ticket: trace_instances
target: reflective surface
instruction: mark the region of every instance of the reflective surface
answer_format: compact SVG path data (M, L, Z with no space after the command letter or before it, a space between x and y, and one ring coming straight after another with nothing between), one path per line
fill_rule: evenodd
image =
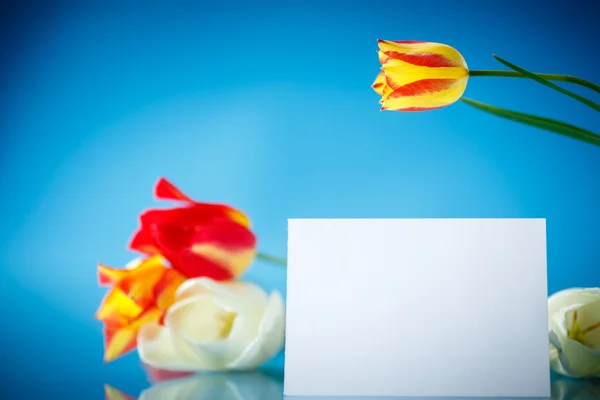
M354 399L358 400L379 399L419 399L419 397L389 397L359 396L355 397L337 396L283 396L283 375L276 371L200 374L177 379L169 379L156 382L139 394L138 400L202 400L206 399L235 400L278 400L282 399L293 400L333 400ZM600 399L600 380L571 380L553 375L551 400L567 400ZM131 400L137 398L107 384L105 390L107 400ZM506 398L494 397L470 397L464 399L477 400L497 400ZM455 400L460 399L455 397L426 397L430 400ZM525 398L529 400L540 400L548 398Z

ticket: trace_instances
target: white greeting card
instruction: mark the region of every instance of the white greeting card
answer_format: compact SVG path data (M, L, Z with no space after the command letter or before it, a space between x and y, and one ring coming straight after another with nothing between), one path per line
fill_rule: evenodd
M287 317L284 391L287 396L350 396L547 397L551 394L548 349L546 240L545 219L290 219L288 227Z

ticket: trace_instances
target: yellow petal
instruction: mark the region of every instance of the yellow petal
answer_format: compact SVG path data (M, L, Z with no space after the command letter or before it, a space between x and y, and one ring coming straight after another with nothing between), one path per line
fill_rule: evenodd
M382 70L377 76L373 84L372 83L372 88L380 95L384 96L384 91L386 84L386 76L384 71Z

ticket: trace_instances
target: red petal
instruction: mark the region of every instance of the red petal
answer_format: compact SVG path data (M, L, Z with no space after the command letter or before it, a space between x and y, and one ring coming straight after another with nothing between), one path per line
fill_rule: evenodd
M167 200L172 200L188 202L193 203L194 201L186 195L181 192L180 190L167 180L161 177L157 183L155 187L155 195L158 199Z
M253 232L244 226L229 220L220 220L215 222L210 225L198 230L193 236L191 240L193 245L204 243L210 243L225 249L234 250L252 248L256 246L256 237Z
M134 235L130 242L129 247L130 249L144 253L150 255L158 254L160 253L157 247L154 239L150 232L147 228L141 227Z
M386 51L384 54L390 58L406 62L417 66L434 67L455 67L460 66L458 63L448 58L441 54L432 53L410 54L403 53L392 51Z
M232 211L224 206L201 203L195 203L186 207L182 207L167 209L153 209L143 212L139 218L143 227L162 226L175 226L180 228L205 224L209 223L213 219L227 216Z
M205 257L195 254L189 249L187 249L182 251L172 259L173 268L188 278L207 277L217 281L229 280L234 278L234 276L228 268L216 262L210 260Z

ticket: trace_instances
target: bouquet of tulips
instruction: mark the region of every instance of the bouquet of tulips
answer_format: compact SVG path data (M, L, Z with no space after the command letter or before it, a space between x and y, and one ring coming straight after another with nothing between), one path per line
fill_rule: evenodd
M129 248L143 254L122 269L113 268L100 264L98 268L99 285L110 287L95 317L104 323L105 361L111 361L137 348L141 360L150 367L168 371L239 370L254 369L277 354L283 346L285 323L284 304L278 291L268 294L255 284L237 279L257 256L284 263L286 261L256 253L257 240L250 228L249 219L241 212L227 205L196 202L184 194L165 179L160 179L154 188L157 199L180 202L182 206L166 209L154 209L143 212L140 217L140 226L129 244Z

